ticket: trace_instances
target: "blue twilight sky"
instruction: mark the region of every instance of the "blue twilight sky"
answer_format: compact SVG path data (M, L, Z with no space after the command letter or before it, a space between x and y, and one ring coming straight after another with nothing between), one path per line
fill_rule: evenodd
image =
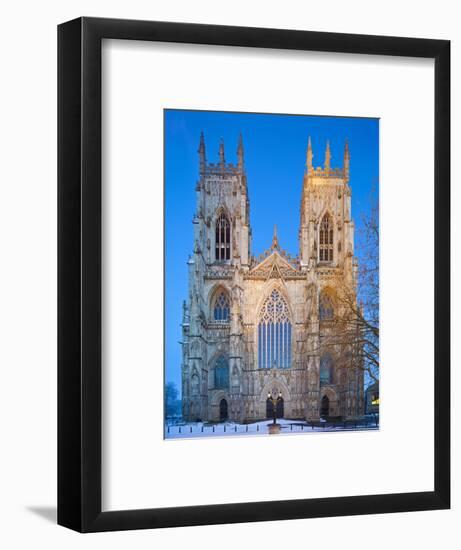
M356 226L356 255L360 257L357 235L360 231L361 219L369 211L372 186L377 191L379 171L379 120L365 118L237 113L200 111L165 110L165 368L165 380L174 382L180 391L181 335L182 302L188 295L188 275L186 262L193 249L193 231L192 222L195 206L195 186L198 179L198 150L200 131L205 134L207 162L217 162L220 138L224 140L226 161L236 163L236 152L239 134L243 136L246 169L248 182L253 240L252 254L257 255L270 246L274 227L276 223L280 246L293 255L298 255L299 212L308 136L311 136L315 166L323 165L326 141L330 140L332 168L342 166L345 139L348 139L351 157L350 180L352 191L352 213Z

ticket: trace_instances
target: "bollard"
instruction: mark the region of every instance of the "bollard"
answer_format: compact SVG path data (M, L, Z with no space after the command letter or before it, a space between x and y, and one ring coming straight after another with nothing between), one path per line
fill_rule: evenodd
M293 426L294 425L290 424L290 431L292 431Z
M190 433L192 433L192 426L190 426Z
M201 430L202 434L204 430L204 427L202 424Z
M303 427L305 426L301 425L301 428L303 432Z
M226 425L224 425L224 433L226 433Z
M235 426L235 432L237 432L237 426Z
M257 433L259 430L259 423L257 426Z
M170 426L168 426L167 429L167 433L170 433Z
M214 434L215 431L215 426L213 424L212 430Z
M181 427L179 427L179 433L181 433Z
M246 425L246 432L248 432L248 425Z

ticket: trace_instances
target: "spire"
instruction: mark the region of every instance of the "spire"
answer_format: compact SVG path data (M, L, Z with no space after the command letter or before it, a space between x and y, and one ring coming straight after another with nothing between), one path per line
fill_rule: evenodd
M313 157L311 138L309 135L308 139L308 143L306 157L306 164L307 172L309 175L312 171L313 167L312 165Z
M327 140L325 154L325 161L324 166L325 174L328 175L330 171L331 163L331 156L330 145L329 140Z
M240 133L238 146L237 150L238 164L239 169L241 170L243 169L244 161L244 151L242 134Z
M271 247L274 251L274 249L278 249L280 248L279 245L277 233L277 227L275 223L274 225L274 229L272 243Z
M344 160L343 164L344 176L347 182L348 180L349 182L350 166L350 156L348 140L346 139L344 150Z
M226 165L225 164L224 144L222 137L220 142L219 149L219 164L222 166Z
M205 144L204 135L203 131L201 131L200 138L200 142L198 151L199 155L200 168L200 172L204 172L206 165L206 151Z

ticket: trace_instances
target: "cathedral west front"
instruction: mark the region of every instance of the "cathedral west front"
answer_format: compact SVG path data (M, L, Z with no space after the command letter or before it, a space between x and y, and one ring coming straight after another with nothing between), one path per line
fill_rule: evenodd
M253 256L251 248L250 201L245 168L243 140L239 139L236 164L226 162L224 145L221 141L217 163L208 163L203 132L199 147L199 176L196 186L196 203L193 221L193 252L188 260L189 278L189 294L183 305L182 333L182 412L184 420L216 422L228 420L245 423L272 417L273 405L267 394L280 396L276 415L289 419L317 420L332 417L353 418L364 414L363 370L353 357L346 368L336 357L352 353L346 343L332 354L322 345L337 328L334 319L341 305L337 299L337 285L341 284L355 292L357 264L354 254L354 223L351 216L350 156L346 141L342 167L332 167L330 148L327 141L323 166L315 167L310 137L308 142L303 180L300 184L299 250L297 256L288 255L279 241L276 230L268 238L268 247L260 256Z

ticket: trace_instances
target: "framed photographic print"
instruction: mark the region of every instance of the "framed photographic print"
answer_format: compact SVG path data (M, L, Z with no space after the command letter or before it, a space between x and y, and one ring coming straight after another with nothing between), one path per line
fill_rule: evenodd
M440 509L450 506L450 319L449 296L450 266L450 41L156 22L81 18L58 26L59 179L58 524L84 532Z

